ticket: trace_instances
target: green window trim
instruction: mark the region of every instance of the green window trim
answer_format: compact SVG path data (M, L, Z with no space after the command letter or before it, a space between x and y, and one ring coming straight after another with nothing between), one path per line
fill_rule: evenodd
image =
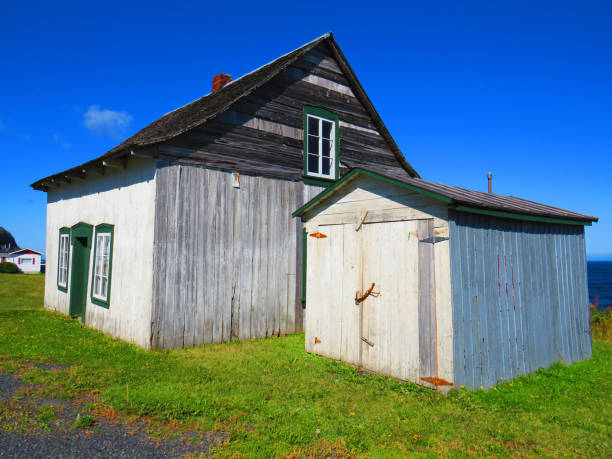
M57 285L58 290L67 293L70 268L70 234L71 230L67 227L62 227L59 231L59 237L57 265L56 277ZM66 252L66 256L65 277L60 275L62 267L63 269L63 264L61 263L62 251L62 241L63 237L67 237ZM60 280L61 276L66 280L63 286Z
M302 281L301 300L302 308L305 309L306 307L306 291L307 269L307 236L308 234L306 228L303 228L302 236L303 234L302 243Z
M93 239L93 246L94 250L93 261L90 298L92 303L108 309L110 306L112 275L113 252L114 240L114 225L104 223L96 226ZM96 281L97 252L98 250L98 235L108 234L110 232L107 281L105 298L101 298L100 296L94 296Z
M483 209L459 205L455 207L456 211L479 214L498 217L502 218L526 221L531 221L543 223L564 224L568 225L591 226L593 222L582 220L572 220L560 218L524 214L484 209Z
M310 106L303 106L303 157L304 163L303 174L304 182L315 185L324 186L328 186L339 178L339 120L338 116L331 112L321 108ZM333 177L329 178L316 175L312 175L308 173L308 115L312 115L332 121L334 125L334 136L333 155L334 159L333 170Z

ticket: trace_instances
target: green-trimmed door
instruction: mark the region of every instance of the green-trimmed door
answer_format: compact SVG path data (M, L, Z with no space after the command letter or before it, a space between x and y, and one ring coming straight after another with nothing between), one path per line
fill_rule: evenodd
M84 322L85 318L85 307L87 295L87 290L89 270L90 252L92 244L92 240L93 226L86 223L80 222L72 227L71 231L72 235L71 239L72 245L70 288L70 294L69 313L71 317L75 317L79 316Z

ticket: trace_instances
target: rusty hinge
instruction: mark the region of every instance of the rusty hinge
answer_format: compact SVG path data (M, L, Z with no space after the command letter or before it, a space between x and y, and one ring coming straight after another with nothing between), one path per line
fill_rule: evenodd
M453 386L454 384L441 378L437 377L421 377L420 379L436 386Z
M361 340L367 344L371 347L375 346L374 345L374 343L373 343L366 338L365 337L361 337Z
M372 284L368 290L362 295L360 295L359 291L356 292L355 299L355 304L359 304L365 300L368 296L373 295L380 295L380 292L375 292L373 291L375 284L376 283L372 283Z

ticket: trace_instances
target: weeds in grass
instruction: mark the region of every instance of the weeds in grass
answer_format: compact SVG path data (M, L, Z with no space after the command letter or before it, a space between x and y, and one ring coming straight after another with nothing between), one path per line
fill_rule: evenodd
M75 428L83 429L87 429L93 426L94 424L94 419L92 416L88 415L82 415L79 413L76 418L74 424L73 424Z
M612 305L601 311L595 304L591 304L591 328L593 337L597 339L612 340Z

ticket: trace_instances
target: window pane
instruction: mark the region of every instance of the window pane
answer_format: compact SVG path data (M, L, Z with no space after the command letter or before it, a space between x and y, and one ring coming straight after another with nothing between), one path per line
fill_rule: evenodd
M103 276L107 276L108 274L108 257L103 257L102 265L102 269L101 273Z
M312 136L308 136L308 153L317 154L319 153L319 138L317 137Z
M95 264L95 274L99 276L100 274L101 276L101 261L102 257L98 254L96 255Z
M100 278L99 276L95 276L94 281L94 295L100 295Z
M326 175L330 175L331 158L323 157L322 160L322 174Z
M331 139L331 135L333 123L326 121L322 121L322 128L323 134L322 136L327 139Z
M100 296L106 298L107 294L107 284L108 282L106 278L102 278Z
M104 238L104 255L108 256L108 255L110 252L110 235L105 235Z
M331 155L330 156L331 148L331 141L329 140L322 139L322 155L329 158Z
M319 172L318 156L309 154L308 157L308 172L317 173Z
M318 118L308 117L308 134L318 136L319 134L319 122Z

